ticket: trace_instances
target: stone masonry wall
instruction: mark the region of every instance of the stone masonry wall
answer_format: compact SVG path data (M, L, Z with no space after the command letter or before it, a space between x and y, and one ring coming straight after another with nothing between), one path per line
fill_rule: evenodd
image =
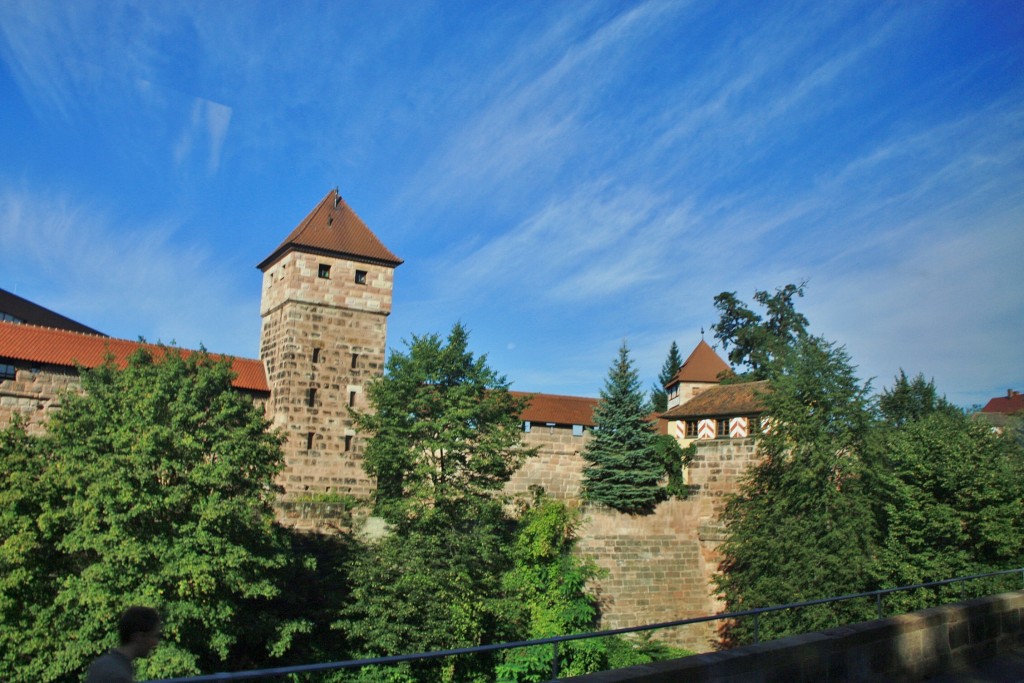
M287 440L284 446L286 467L279 480L286 491L278 509L284 523L303 528L320 528L343 524L344 506L340 504L343 496L370 498L375 485L363 470L364 441L356 432L350 409L367 410L366 382L383 373L387 316L391 311L392 267L294 251L285 254L265 271L261 307L262 318L261 351L271 392L269 412L275 426L284 430ZM366 275L362 280L356 277L357 270ZM328 268L327 277L321 276L321 269Z
M585 462L580 455L590 438L590 432L586 430L582 436L573 436L571 426L550 426L534 424L528 433L522 434L525 447L538 448L538 456L528 459L506 485L504 492L515 495L532 495L532 491L539 487L552 497L564 501L579 501Z
M29 364L6 361L16 366L15 378L0 380L0 428L7 426L16 414L26 417L30 433L40 433L43 425L50 415L59 408L59 396L68 389L78 390L81 383L77 372L68 368L52 367L37 367Z
M741 474L759 459L752 439L718 439L698 442L697 452L686 473L690 494L686 499L665 501L650 515L627 515L602 506L587 505L583 507L584 518L578 548L581 555L591 558L605 573L593 586L601 601L602 628L615 628L708 615L721 611L722 605L713 597L711 580L720 562L718 547L724 536L719 517L729 496L736 492ZM542 486L551 496L580 505L579 494L585 462L579 454L587 437L571 437L571 428L534 428L524 439L530 446L540 446L542 455L529 461L510 482L506 492L526 493L530 486ZM707 651L716 639L713 625L697 625L658 634L659 638L696 651Z

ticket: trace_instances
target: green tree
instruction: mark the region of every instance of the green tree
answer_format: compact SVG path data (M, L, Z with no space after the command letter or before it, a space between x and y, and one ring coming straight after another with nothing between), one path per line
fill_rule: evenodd
M436 335L413 337L405 353L392 353L384 376L370 384L367 392L373 412L354 414L359 427L370 434L364 468L378 480L377 509L393 526L389 536L368 545L351 570L352 600L335 625L349 636L361 657L453 648L505 640L514 632L513 625L522 621L522 604L507 598L500 578L509 566L514 524L503 506L499 491L532 450L522 447L520 414L526 402L510 395L507 381L488 367L485 355L477 358L468 350L468 336L462 325L455 325L445 340ZM387 672L365 671L364 678L396 680L475 680L494 669L492 657L410 664Z
M799 285L788 284L772 293L761 290L755 291L754 302L766 310L764 318L738 299L735 292L723 292L715 297L714 304L719 313L719 321L712 326L715 336L723 345L733 366L745 365L748 369L746 379L758 380L770 379L772 368L799 341L808 336L806 317L795 309L793 297L803 297L806 282Z
M868 408L868 387L858 382L845 350L809 335L798 340L786 352L779 352L767 367L771 389L761 397L773 426L757 440L763 460L750 470L722 516L729 533L721 548L724 558L715 583L729 610L741 610L872 589L876 536L864 455L872 416ZM870 617L870 604L847 602L784 612L761 621L760 634L763 639L833 626ZM746 642L752 637L750 619L726 628L725 637L732 642Z
M892 388L881 395L878 408L884 421L875 433L878 521L883 543L879 554L879 572L885 586L907 585L1024 565L1024 519L1019 512L1024 508L1024 448L1010 436L997 434L939 396L933 384L920 376L911 381L901 372ZM911 610L933 605L936 595L924 590L897 594L886 599L891 609ZM944 590L959 598L959 586ZM991 587L972 583L968 588L983 589Z
M669 351L658 377L658 381L652 386L650 401L654 412L660 413L667 410L668 396L664 386L669 383L682 366L683 361L676 342L672 341Z
M351 600L335 624L354 646L350 656L372 657L450 649L518 639L515 625L522 622L523 605L507 597L500 578L510 565L509 549L512 542L512 527L501 505L494 503L473 505L473 515L453 515L431 510L376 542L367 544L350 568ZM371 667L359 673L361 679L371 681L471 681L487 679L495 666L494 657L466 657L421 661L388 668Z
M578 530L581 523L579 511L556 500L540 496L520 516L519 527L512 553L512 569L505 575L504 583L511 596L526 607L520 639L531 639L598 630L599 602L588 588L588 583L601 574L595 563L575 552ZM564 642L558 648L560 678L614 669L692 654L645 638L611 637ZM498 683L521 683L547 681L551 678L552 646L543 645L505 651L496 670Z
M656 436L648 420L649 410L625 341L610 369L601 392L601 398L594 412L595 429L581 456L588 462L584 470L583 496L586 500L604 504L623 512L636 513L649 513L666 494L659 484L666 473L659 454Z
M950 415L963 414L958 408L939 395L933 381L925 380L924 375L920 374L913 379L909 379L901 368L892 388L884 390L878 399L878 408L880 417L885 424L898 428L938 412Z
M446 340L435 334L412 338L406 353L394 352L388 358L385 375L371 382L366 389L372 411L352 413L360 430L373 435L367 446L363 468L377 480L377 512L394 524L436 508L457 508L472 499L491 498L533 451L522 446L520 415L527 401L510 395L507 380L487 365L486 356L475 357L468 349L468 333L461 324L454 325Z
M281 590L275 580L289 563L285 534L273 523L274 481L283 464L279 437L270 433L262 409L231 387L231 367L202 353L187 355L168 347L155 352L138 351L121 371L110 362L81 374L83 392L65 394L43 437L30 437L16 424L0 436L0 453L6 477L0 493L4 500L3 550L0 556L1 679L32 681L72 680L91 658L117 642L114 627L118 613L130 603L157 606L165 620L163 645L138 666L143 677L191 674L218 667L263 664L286 653L295 635L310 628L307 620L282 618L271 606Z

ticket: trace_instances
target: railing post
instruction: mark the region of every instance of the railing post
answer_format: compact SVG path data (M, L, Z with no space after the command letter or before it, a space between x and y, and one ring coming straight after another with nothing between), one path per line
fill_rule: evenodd
M754 614L754 640L755 644L759 643L759 630L760 612Z
M876 593L876 602L878 619L880 620L884 618L883 616L882 597L882 593Z
M559 641L554 641L552 644L552 650L551 677L551 681L557 680L559 676Z

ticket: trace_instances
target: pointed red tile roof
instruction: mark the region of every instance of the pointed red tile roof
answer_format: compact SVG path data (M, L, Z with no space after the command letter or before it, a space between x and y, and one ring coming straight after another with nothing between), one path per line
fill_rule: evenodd
M722 372L731 371L730 366L718 356L716 352L702 339L684 362L679 370L666 386L669 386L678 382L719 382L719 376Z
M263 271L290 249L348 257L357 260L388 265L395 267L404 262L387 249L359 217L344 201L334 188L324 198L266 259L256 266Z
M0 321L0 358L67 367L73 367L77 364L90 368L100 366L108 354L112 355L117 365L122 368L126 366L128 357L139 348L147 348L158 357L168 347L52 328ZM260 360L232 358L232 369L237 375L232 384L237 388L261 392L269 392L263 365ZM176 349L186 355L194 352L186 349ZM211 354L212 358L219 359L224 356Z

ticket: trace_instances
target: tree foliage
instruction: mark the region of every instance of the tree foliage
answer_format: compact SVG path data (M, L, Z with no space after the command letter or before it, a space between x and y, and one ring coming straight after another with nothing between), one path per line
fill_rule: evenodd
M365 470L377 480L377 512L393 523L424 514L432 508L456 508L473 499L487 498L498 492L532 450L522 447L520 415L527 401L510 395L507 381L487 365L486 356L475 357L468 349L468 333L461 324L454 325L446 340L435 334L412 337L405 353L393 352L388 358L385 375L372 381L366 389L372 411L353 413L361 431L371 434L364 461Z
M770 366L771 390L761 397L773 426L758 442L763 461L748 472L737 496L728 504L723 517L729 534L722 548L724 559L716 583L731 611L867 590L872 584L872 563L876 542L864 457L870 420L867 387L859 383L845 351L820 339L805 336ZM866 616L868 606L853 602L781 613L761 622L761 638L833 626ZM727 630L726 636L735 642L749 639L750 624L742 621Z
M623 343L605 381L600 400L594 412L595 429L581 456L588 462L584 470L583 496L586 500L604 504L623 512L636 513L650 512L665 495L658 482L665 476L665 469L659 457L656 435L648 421L649 407L646 402L627 345Z
M462 325L455 325L445 341L436 335L413 337L406 352L391 354L385 375L368 386L371 413L355 413L358 426L371 433L364 467L378 480L377 509L393 526L391 535L368 546L351 571L352 600L335 625L348 635L362 657L453 648L502 641L520 619L521 603L509 599L502 588L501 575L507 570L514 527L497 494L531 450L522 447L520 415L525 403L509 394L507 382L468 350L468 336ZM477 680L492 664L477 658L440 663L426 662L364 676L404 680Z
M230 367L202 353L185 355L170 347L153 353L138 351L121 371L110 362L81 374L83 393L68 393L41 437L29 437L19 424L11 426L0 435L0 461L6 476L0 490L4 518L0 576L0 677L7 680L68 681L95 655L116 643L116 617L129 603L157 606L164 618L164 641L150 659L140 662L140 675L153 677L196 673L230 662L234 666L267 661L286 652L296 634L309 629L307 620L282 618L271 606L280 591L277 579L289 562L286 538L273 521L274 481L283 464L279 438L269 432L262 410L232 388Z
M758 291L755 300L769 309L766 321L726 292L715 299L723 319L714 327L736 363L746 363L753 377L768 379L770 390L761 397L772 426L757 438L763 461L750 470L724 513L728 534L716 587L731 611L949 578L960 575L1019 566L1024 562L1022 525L1024 448L1011 436L993 434L940 396L933 383L920 376L909 380L903 371L874 404L867 384L860 383L846 351L806 332L807 320L793 309L793 295L801 295L804 287L789 285L771 295ZM872 617L871 606L860 600L781 613L761 620L762 639ZM887 598L889 609L912 609L934 604L935 594L920 593ZM725 637L739 643L750 638L750 623L741 622L726 629Z
M909 381L901 371L892 389L882 393L878 404L883 421L875 433L876 471L880 483L877 500L882 542L879 558L879 573L884 586L910 585L950 577L994 571L1024 565L1024 464L1024 450L1011 436L993 433L986 425L975 422L968 415L938 396L933 384L921 376ZM914 594L896 594L888 600L895 607L908 610L930 605L935 597L921 590Z
M682 366L683 360L676 342L672 341L668 354L660 372L656 383L652 386L650 399L652 411L660 413L667 410L668 396L665 387L673 378Z
M773 369L796 343L808 335L806 317L795 309L794 297L803 297L806 283L798 285L789 284L779 288L773 293L763 290L756 291L753 298L754 302L765 309L765 317L753 310L737 298L736 292L723 292L715 297L714 304L719 313L719 321L712 326L715 336L727 351L732 367L745 366L749 369L747 378L756 380L769 379Z

